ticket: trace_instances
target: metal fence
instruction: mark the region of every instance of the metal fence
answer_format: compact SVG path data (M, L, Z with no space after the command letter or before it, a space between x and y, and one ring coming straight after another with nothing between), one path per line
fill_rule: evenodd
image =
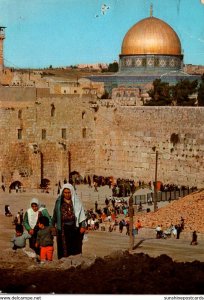
M167 201L176 200L180 198L181 197L187 196L188 195L196 191L198 189L194 188L189 188L185 189L181 189L177 190L167 191L158 192L157 196L157 200L158 202L163 201Z
M196 191L198 189L194 188L188 188L186 189L180 189L169 191L159 191L157 194L157 202L166 201L176 200L180 198L188 195ZM133 196L133 200L134 205L138 205L141 201L141 204L145 204L149 202L154 201L154 193L149 193L145 195L137 195Z

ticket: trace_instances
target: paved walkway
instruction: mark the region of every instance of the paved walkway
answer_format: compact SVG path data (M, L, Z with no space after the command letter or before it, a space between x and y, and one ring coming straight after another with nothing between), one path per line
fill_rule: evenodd
M160 255L165 254L172 258L174 260L180 262L191 262L196 260L204 262L204 240L198 240L198 246L191 246L190 243L191 239L184 237L184 236L179 239L172 238L162 239L155 239L155 232L151 230L143 228L136 237L134 241L134 248L130 253L143 253L147 254L152 257L156 257ZM87 240L84 241L83 252L84 255L88 255L99 256L103 257L111 254L116 251L124 251L130 249L130 243L129 236L125 235L125 233L120 234L119 232L110 232L92 231L87 234Z
M135 248L134 253L146 253L152 256L157 256L162 254L166 254L178 261L192 261L196 260L204 262L204 235L198 234L198 246L190 246L191 234L189 233L182 232L179 240L173 238L163 239L159 240L155 238L155 229L142 228L135 239ZM2 249L10 247L10 239L14 231L14 227L12 224L12 218L4 217L4 208L5 204L9 204L14 215L22 208L26 210L29 206L30 201L33 197L37 197L41 202L45 204L51 214L52 214L54 203L57 197L57 191L48 194L32 192L18 193L13 192L10 194L7 192L3 193L1 190L0 195L0 246ZM84 255L103 256L110 255L112 251L129 250L129 236L125 235L125 229L124 233L120 234L117 228L117 232L100 231L95 231L87 233L88 240L84 240L83 251ZM105 206L105 198L110 196L113 192L106 186L100 187L98 192L94 192L94 189L83 185L77 186L77 191L81 198L86 209L94 208L94 204L97 199L100 208ZM169 203L159 202L158 205L160 207L168 204Z

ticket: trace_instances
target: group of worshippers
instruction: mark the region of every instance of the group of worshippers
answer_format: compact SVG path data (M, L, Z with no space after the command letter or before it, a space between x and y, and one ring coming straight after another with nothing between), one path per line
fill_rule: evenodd
M19 248L25 248L26 243L26 239L29 239L29 247L34 250L36 261L43 263L46 261L52 261L54 249L53 246L53 242L54 236L56 236L57 244L57 251L58 259L72 255L76 255L82 253L82 245L84 233L86 230L86 218L84 209L80 200L75 191L74 187L71 184L67 183L62 186L59 195L55 203L54 209L52 218L49 214L45 206L41 207L38 199L34 198L31 200L30 205L24 216L23 224L17 224L16 227L15 234L12 240L13 248L15 251ZM26 231L23 231L25 227Z

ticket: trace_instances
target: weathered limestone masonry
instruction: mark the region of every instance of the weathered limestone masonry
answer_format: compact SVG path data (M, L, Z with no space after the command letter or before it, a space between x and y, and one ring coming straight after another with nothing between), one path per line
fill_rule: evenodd
M155 176L156 150L159 154L158 165L158 179L166 183L173 183L198 186L203 188L204 166L203 156L204 154L204 108L176 107L123 107L107 108L103 106L99 109L97 118L96 155L95 159L96 163L96 174L102 174L111 175L122 178L130 178L145 180L145 181L154 180Z
M203 187L204 167L203 157L204 151L204 108L176 107L135 107L115 105L104 106L89 96L80 97L78 95L54 96L38 98L34 101L0 101L0 166L1 178L7 187L13 182L18 180L27 188L38 188L42 178L50 179L51 187L67 178L70 171L77 171L82 175L93 174L149 181L154 180L156 151L159 153L158 168L158 179L166 183L172 183Z
M87 170L93 174L95 168L94 163L95 159L94 154L95 145L94 134L94 122L95 111L90 106L89 101L86 97L80 98L76 96L58 96L60 97L39 98L35 101L9 102L1 101L0 118L1 116L0 147L1 154L0 163L1 177L8 188L13 181L20 181L26 188L38 188L42 178L49 179L52 187L56 185L60 179L61 183L66 178L68 178L69 171L78 171L83 174Z

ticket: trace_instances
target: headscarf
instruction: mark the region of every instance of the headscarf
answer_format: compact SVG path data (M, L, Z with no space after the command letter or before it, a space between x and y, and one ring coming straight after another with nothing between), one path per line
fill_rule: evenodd
M35 212L32 208L33 207L31 207L27 210L28 216L28 222L31 228L34 229L35 225L37 224L39 211L42 211L44 208L39 207L39 200L36 198L32 198L30 202L30 206L33 204L37 204L38 208L39 209Z
M79 227L79 223L80 223L86 219L86 218L85 214L84 209L80 200L74 188L71 184L67 183L63 185L60 191L60 195L59 196L61 199L61 201L63 197L63 193L64 189L69 189L71 192L71 196L74 212L76 219L76 226Z
M39 207L39 200L36 198L32 198L30 202L30 206L33 204L37 204Z

